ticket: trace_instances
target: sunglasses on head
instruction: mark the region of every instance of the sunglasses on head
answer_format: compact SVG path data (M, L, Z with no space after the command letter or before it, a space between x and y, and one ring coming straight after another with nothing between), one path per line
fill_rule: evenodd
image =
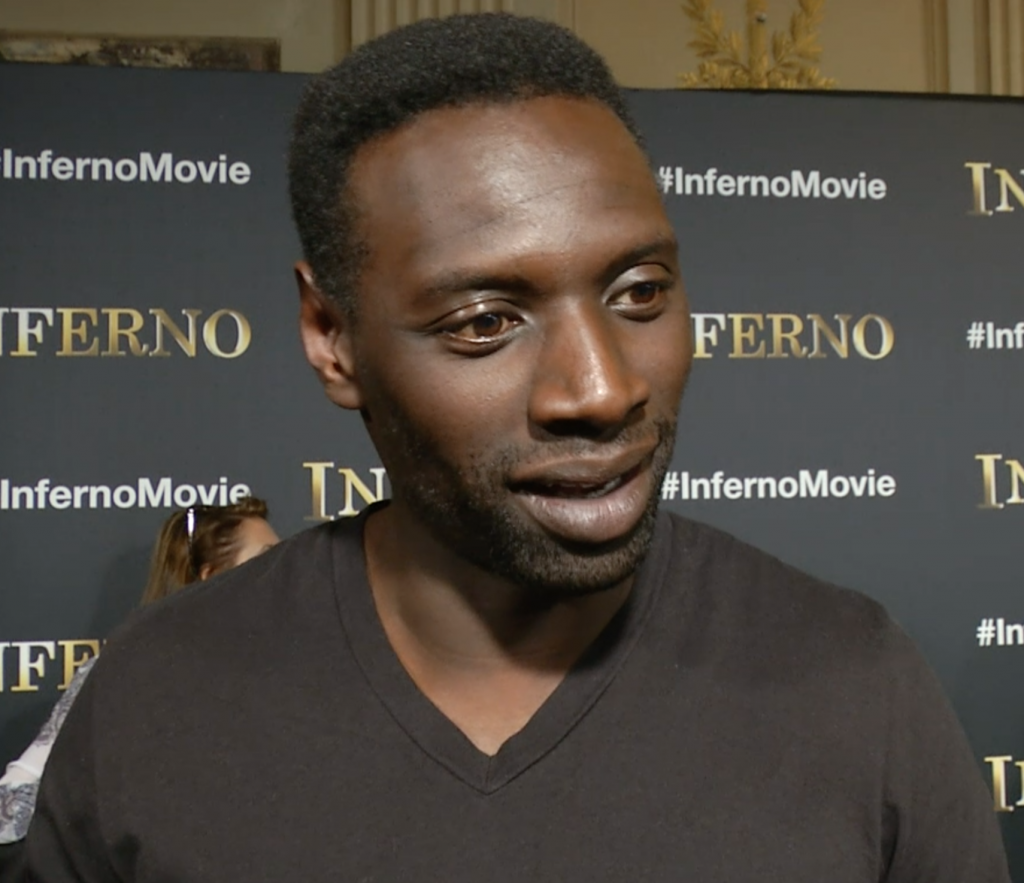
M192 506L187 508L185 515L185 522L187 546L190 582L199 579L199 568L197 564L195 553L195 533L198 516L205 510L205 507Z

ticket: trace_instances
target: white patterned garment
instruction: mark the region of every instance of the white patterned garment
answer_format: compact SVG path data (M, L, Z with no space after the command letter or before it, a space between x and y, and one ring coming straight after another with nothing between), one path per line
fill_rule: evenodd
M64 694L55 706L50 716L32 743L18 759L8 764L5 774L0 780L0 844L13 843L25 837L35 808L39 784L50 750L85 679L95 662L94 656L79 667Z

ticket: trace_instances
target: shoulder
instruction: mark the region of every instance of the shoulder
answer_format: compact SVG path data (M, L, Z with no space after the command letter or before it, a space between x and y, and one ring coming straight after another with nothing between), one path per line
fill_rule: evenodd
M43 745L50 744L54 741L66 718L86 679L96 663L98 656L93 656L85 662L78 668L64 693L55 705L53 710L34 741L33 745Z
M313 643L337 621L334 587L336 560L358 548L361 540L353 521L327 523L300 533L242 565L139 610L111 635L91 680L129 679L143 683L145 673L163 673L162 681L193 669L205 670L209 678L240 666L262 665L261 660L272 663L276 650L303 639Z
M717 528L671 514L673 555L677 594L686 597L690 616L702 622L704 630L715 635L716 641L741 657L759 664L770 662L786 667L865 665L874 668L888 665L898 657L919 655L909 639L879 602L858 591L840 587L810 575Z
M914 643L878 602L861 593L822 581L720 530L671 515L672 548L667 600L676 615L657 621L673 643L674 667L691 675L687 687L704 682L702 717L732 742L737 719L758 750L770 754L773 744L799 774L796 786L806 791L808 782L847 796L845 813L852 813L859 795L868 812L862 831L880 830L888 870L882 875L891 880L1008 880L989 792L978 773L977 762L942 687Z

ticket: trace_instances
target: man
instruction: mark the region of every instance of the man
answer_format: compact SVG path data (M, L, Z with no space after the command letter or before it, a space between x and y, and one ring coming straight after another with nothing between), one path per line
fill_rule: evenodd
M68 881L708 881L990 883L1009 880L988 797L955 718L916 651L875 602L819 583L715 530L656 512L659 485L671 454L677 407L690 365L689 321L673 235L631 119L602 62L570 35L552 25L505 16L470 16L422 23L372 42L310 86L298 114L291 158L292 199L306 258L298 267L304 347L332 402L360 412L390 477L394 498L357 519L306 532L204 589L144 614L108 648L76 703L54 752L27 846L33 880Z

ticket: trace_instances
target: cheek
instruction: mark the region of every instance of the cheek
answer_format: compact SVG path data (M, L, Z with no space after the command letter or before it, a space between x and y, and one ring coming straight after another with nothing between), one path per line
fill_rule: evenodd
M515 367L496 355L478 359L422 358L413 370L405 370L404 366L392 364L376 385L373 400L386 404L390 417L379 408L368 409L373 422L389 424L400 432L413 433L427 441L437 450L470 452L493 446L494 442L509 439L524 425L526 410L524 390L529 382L518 375Z
M246 544L241 547L235 557L232 566L235 567L245 563L258 555L263 545Z
M684 313L661 327L656 338L648 341L644 349L644 372L649 379L656 399L665 401L675 407L685 386L692 364L692 348L689 315Z

